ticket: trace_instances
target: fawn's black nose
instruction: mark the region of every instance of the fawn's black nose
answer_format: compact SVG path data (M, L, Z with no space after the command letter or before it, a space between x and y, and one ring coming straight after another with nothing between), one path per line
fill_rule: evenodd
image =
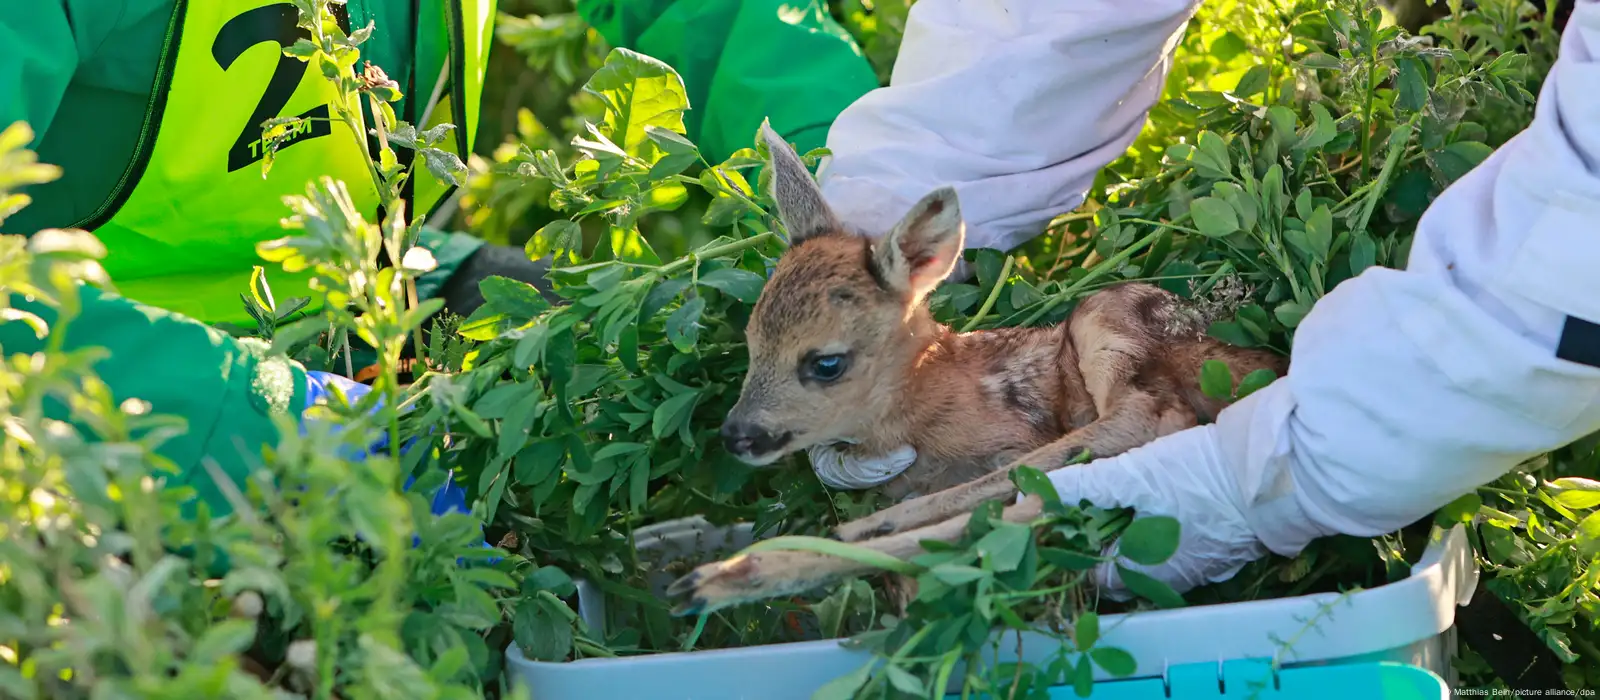
M792 436L791 432L776 433L764 427L750 423L729 420L722 425L720 433L727 449L736 455L749 456L759 456L777 451L790 441Z

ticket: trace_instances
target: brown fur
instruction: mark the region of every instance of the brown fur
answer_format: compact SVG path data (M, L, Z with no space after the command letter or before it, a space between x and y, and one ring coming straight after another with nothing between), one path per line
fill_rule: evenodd
M1081 301L1065 323L1049 328L1006 328L961 334L932 320L925 295L949 272L964 236L953 193L945 189L925 197L881 243L839 230L808 176L773 146L776 185L787 229L810 231L782 258L755 308L747 333L752 361L743 391L728 419L788 437L773 454L745 456L753 464L769 464L784 453L847 439L857 444L841 448L872 457L909 443L918 453L912 466L882 487L893 496L911 499L836 529L838 538L903 558L917 554L921 540L958 538L972 509L984 501L1016 496L1008 474L1017 464L1052 471L1086 453L1091 459L1111 456L1214 418L1225 405L1202 394L1197 381L1204 361L1217 358L1229 366L1235 382L1258 368L1285 374L1288 362L1274 353L1228 345L1206 336L1204 322L1178 296L1144 283L1112 286ZM679 614L707 611L746 601L792 594L872 570L847 560L802 552L772 551L706 564L673 584L668 593L689 595ZM819 352L850 352L849 368L830 384L805 379L805 362ZM1037 498L1006 508L1006 518L1022 522L1039 513Z

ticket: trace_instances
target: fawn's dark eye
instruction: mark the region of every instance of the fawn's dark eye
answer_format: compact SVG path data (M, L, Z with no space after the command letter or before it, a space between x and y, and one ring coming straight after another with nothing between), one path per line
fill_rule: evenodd
M848 369L849 363L848 353L834 354L819 354L814 351L806 355L801 364L802 379L823 383L831 382L838 379Z

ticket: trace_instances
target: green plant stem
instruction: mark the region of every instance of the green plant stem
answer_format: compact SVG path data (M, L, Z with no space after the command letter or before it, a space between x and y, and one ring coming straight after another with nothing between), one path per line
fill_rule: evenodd
M1163 228L1178 228L1163 224L1158 229L1098 264L1085 276L1050 297L1032 314L1021 322L1022 327L1030 325L1070 298L1094 279L1108 272L1113 266L1118 265L1154 241L1162 232Z
M657 274L663 277L669 277L692 265L696 265L698 259L714 258L721 257L747 250L775 237L773 232L765 232L742 240L716 246L683 258L657 268Z
M1040 597L1056 594L1071 590L1081 584L1085 576L1081 573L1067 583L1049 588L1007 592L994 594L995 598L1006 599ZM1101 561L1108 561L1097 557L1089 557Z
M696 624L691 633L685 640L680 650L686 652L693 650L695 644L703 632L707 621L710 616L708 613L701 613L698 617Z
M1525 499L1527 494L1520 492L1494 487L1482 486L1476 490L1480 492L1492 493L1520 499Z
M1374 84L1377 72L1378 58L1376 45L1370 42L1371 37L1367 36L1369 44L1368 70L1364 84L1364 99L1362 115L1362 132L1361 161L1359 167L1359 180L1366 180L1371 155L1371 144L1374 122L1372 113L1375 90Z
M1356 231L1365 231L1378 200L1382 197L1397 162L1409 145L1412 135L1414 118L1410 121L1396 126L1397 139L1390 148L1371 190L1368 194L1362 212L1352 230Z
M961 329L962 333L971 332L989 312L997 300L1001 289L1003 289L1013 267L1015 260L1014 256L1008 255L992 289L977 313Z

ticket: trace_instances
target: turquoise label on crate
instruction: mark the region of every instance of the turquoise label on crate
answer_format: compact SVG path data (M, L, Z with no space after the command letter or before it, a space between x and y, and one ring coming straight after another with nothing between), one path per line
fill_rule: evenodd
M1451 691L1437 674L1421 667L1393 662L1369 662L1286 669L1274 672L1268 660L1232 660L1221 664L1186 664L1169 668L1166 677L1096 683L1087 700L1400 700L1443 700L1451 696ZM1050 700L1077 700L1081 698L1070 685L1049 689Z

